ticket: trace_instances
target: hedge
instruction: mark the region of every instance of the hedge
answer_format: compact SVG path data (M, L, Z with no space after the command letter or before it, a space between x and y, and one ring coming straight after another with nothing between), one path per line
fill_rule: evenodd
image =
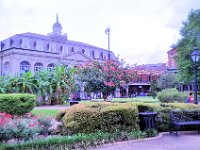
M12 115L23 115L29 112L35 107L36 101L36 96L32 94L0 94L0 112L5 112Z
M179 102L184 103L186 101L188 94L189 93L184 92L180 92L176 89L174 88L170 88L172 89L165 89L158 93L157 96L157 97L161 102L166 103Z
M117 130L124 131L130 131L134 129L138 129L139 128L138 123L138 112L136 106L126 104L122 104L102 103L93 103L89 104L81 104L75 105L66 110L66 112L62 119L62 121L67 130L67 133L71 134L78 133L90 133L98 131L113 132Z
M84 133L89 133L94 132L100 130L108 132L112 132L116 130L128 131L132 129L137 129L139 125L138 124L139 120L138 115L139 112L152 111L158 113L156 120L156 129L160 131L169 131L169 124L170 122L169 111L175 109L180 110L191 111L196 110L200 111L200 106L194 104L178 103L163 103L159 104L151 103L142 103L138 102L126 103L119 103L97 102L89 102L91 103L79 104L71 107L65 111L61 111L58 115L60 119L64 124L70 134L79 132ZM196 127L190 127L191 129Z

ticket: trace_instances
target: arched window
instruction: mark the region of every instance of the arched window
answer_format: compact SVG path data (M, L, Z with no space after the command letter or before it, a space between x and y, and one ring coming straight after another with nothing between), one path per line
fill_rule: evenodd
M93 60L95 57L95 53L96 52L92 51L92 56Z
M63 46L60 46L60 53L64 52L63 51Z
M14 42L13 39L10 39L9 44L10 42L10 48L12 46Z
M23 72L28 72L30 69L30 65L28 61L22 61L20 64L20 71Z
M109 52L108 56L108 60L111 60L111 56Z
M85 52L84 48L83 50L82 48L82 54L86 53Z
M72 47L71 50L71 52L74 52L74 47Z
M22 40L21 38L19 42L20 46L22 45Z
M4 65L4 75L8 75L10 73L11 69L11 67L10 62L6 62Z
M34 50L35 50L37 45L36 41L34 41L33 46Z
M47 67L47 70L52 71L50 70L54 70L55 66L55 65L51 63L51 65L50 63Z
M2 42L1 43L1 50L3 50L5 44Z
M35 72L41 70L42 68L42 63L35 63L34 68L34 70Z
M101 52L100 55L100 59L103 60L103 52Z

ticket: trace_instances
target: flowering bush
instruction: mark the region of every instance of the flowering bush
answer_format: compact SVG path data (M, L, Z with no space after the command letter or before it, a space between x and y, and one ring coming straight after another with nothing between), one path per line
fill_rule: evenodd
M136 71L125 67L118 62L116 61L106 61L102 63L95 62L91 65L86 65L79 68L78 71L79 76L78 77L78 81L84 84L85 86L85 90L88 92L95 92L99 91L103 93L103 98L106 99L108 95L110 95L117 87L121 87L125 88L128 83L136 78Z
M0 142L4 141L4 142L11 139L16 139L17 141L17 142L31 139L32 138L35 136L40 134L47 135L48 131L48 130L51 125L52 118L48 117L42 117L32 116L31 113L29 113L23 116L12 116L8 114L4 113L0 113Z

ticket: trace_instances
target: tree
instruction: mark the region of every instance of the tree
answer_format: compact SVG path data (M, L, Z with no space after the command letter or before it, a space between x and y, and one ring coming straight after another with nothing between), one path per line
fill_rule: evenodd
M190 56L191 53L194 48L195 47L196 47L200 48L200 9L196 9L198 10L191 10L190 14L189 12L188 18L184 23L183 21L183 26L181 30L180 31L181 36L182 36L181 40L178 41L177 46L177 54L178 54L176 58L179 71L179 74L181 82L187 83L191 82L194 78L193 73L193 65ZM200 72L198 72L197 76L197 80L200 81ZM200 66L200 62L198 62L198 66Z
M162 74L158 79L157 82L158 84L158 88L162 90L168 88L177 88L178 82L176 79L176 74L172 73L164 73L166 74Z
M119 62L115 61L106 61L102 63L96 62L90 65L86 65L80 68L79 69L78 81L84 84L85 86L85 90L89 92L95 92L99 91L102 92L104 100L108 98L106 97L111 94L117 87L125 87L126 85L127 84L135 78L136 74L136 72L127 68L122 66Z
M150 83L150 89L151 87L150 93L153 98L156 98L157 93L158 89L158 87L157 80L152 80Z

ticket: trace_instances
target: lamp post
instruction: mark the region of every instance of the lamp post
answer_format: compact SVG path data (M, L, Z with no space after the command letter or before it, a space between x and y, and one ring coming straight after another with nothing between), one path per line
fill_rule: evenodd
M194 49L191 54L191 57L194 64L194 103L197 104L198 104L197 95L197 62L198 62L200 57L200 53L198 48L194 48Z
M110 27L107 27L105 31L105 32L108 36L108 45L109 57L109 61L110 59L110 29L111 31Z

